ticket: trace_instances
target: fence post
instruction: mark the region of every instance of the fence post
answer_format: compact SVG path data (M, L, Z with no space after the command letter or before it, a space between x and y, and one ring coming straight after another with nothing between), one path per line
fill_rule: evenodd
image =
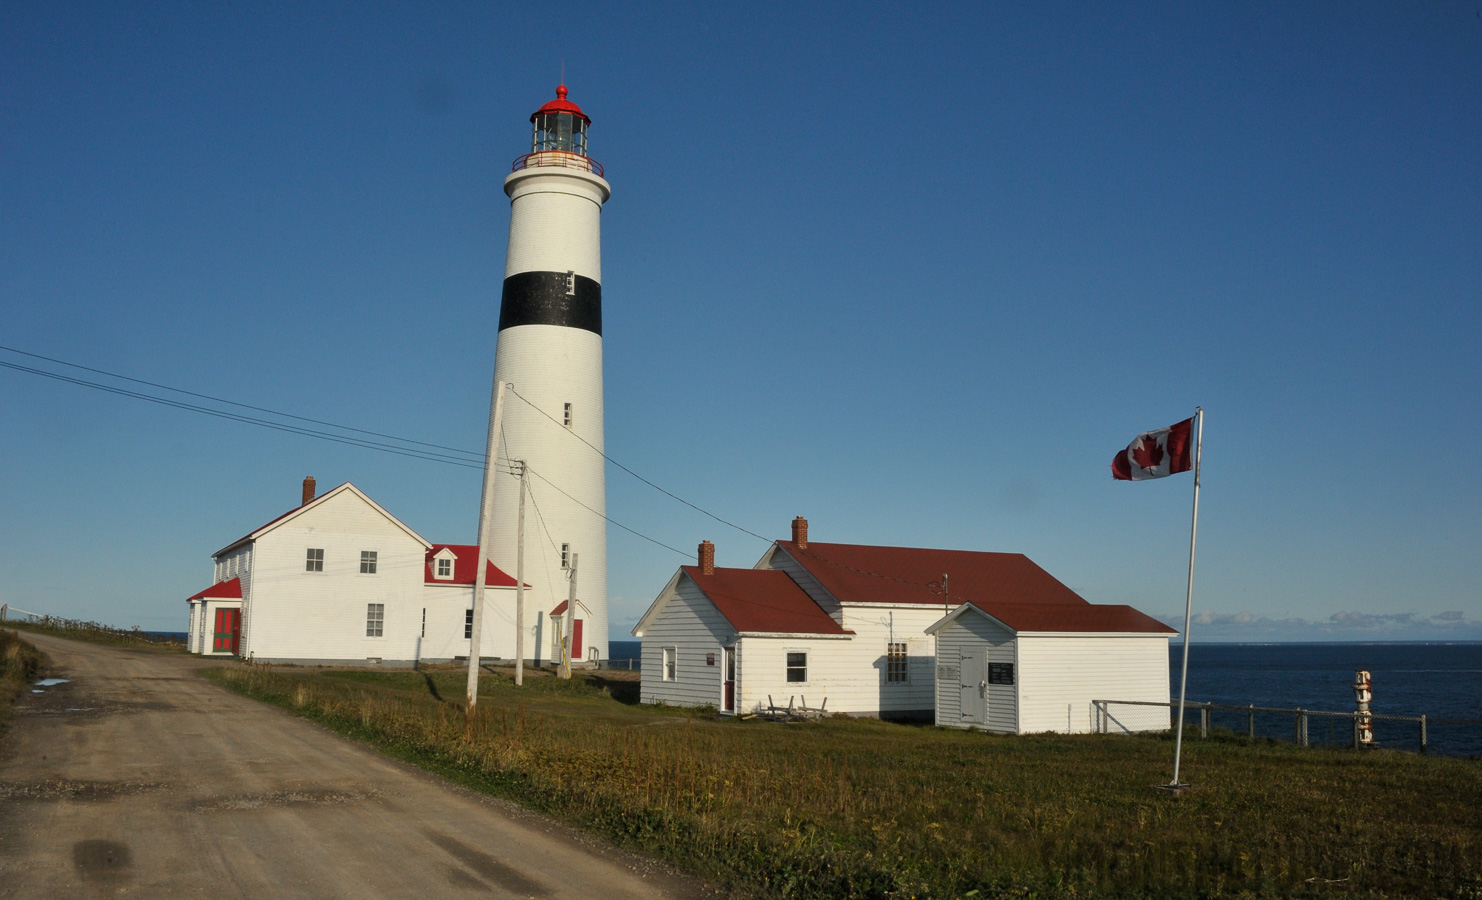
M1210 725L1210 717L1211 713L1208 705L1200 707L1200 735L1201 739L1207 739Z
M1360 748L1360 731L1359 716L1355 712L1352 722L1352 747L1356 750Z
M1248 705L1249 706L1248 719L1248 735L1249 739L1254 740L1255 736L1254 717L1254 710L1253 703Z
M1421 715L1419 721L1419 729L1420 739L1419 750L1422 755L1427 753L1428 736L1427 733L1427 720L1425 715Z

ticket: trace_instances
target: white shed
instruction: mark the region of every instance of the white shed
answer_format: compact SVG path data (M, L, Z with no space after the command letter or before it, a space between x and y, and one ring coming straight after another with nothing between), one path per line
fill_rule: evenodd
M926 629L936 640L936 725L1017 734L1044 732L1078 733L1097 730L1094 700L1170 701L1168 638L1177 631L1129 606L1084 604L964 603ZM1114 706L1108 730L1123 732L1167 730L1170 721L1167 707Z

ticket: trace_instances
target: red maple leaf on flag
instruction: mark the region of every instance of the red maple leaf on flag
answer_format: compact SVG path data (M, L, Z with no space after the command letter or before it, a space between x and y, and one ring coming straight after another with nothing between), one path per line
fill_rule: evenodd
M1139 446L1132 451L1132 458L1142 469L1149 470L1155 468L1162 462L1165 453L1158 445L1157 441L1149 438L1142 438L1139 442Z

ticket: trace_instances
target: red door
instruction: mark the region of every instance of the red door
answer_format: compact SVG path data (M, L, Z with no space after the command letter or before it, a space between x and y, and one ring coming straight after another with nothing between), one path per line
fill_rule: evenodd
M583 620L575 619L573 622L572 644L569 652L573 661L578 662L583 659L583 645L582 640Z
M219 608L216 612L213 645L213 652L220 652L225 651L235 655L238 651L240 632L240 609L234 609Z
M735 662L734 657L735 647L723 648L724 660L724 668L723 711L735 712L735 699L734 695L735 683Z

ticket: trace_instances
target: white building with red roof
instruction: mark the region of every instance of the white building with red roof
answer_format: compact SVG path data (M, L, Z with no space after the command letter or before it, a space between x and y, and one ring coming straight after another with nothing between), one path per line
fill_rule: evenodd
M806 519L793 521L793 539L772 543L753 569L716 569L712 544L701 543L699 565L680 567L632 632L643 641L641 700L654 704L713 705L724 712L744 713L789 703L851 714L941 721L939 676L961 680L962 652L980 655L985 714L970 705L953 711L945 724L1016 732L1032 730L1084 731L1094 722L1088 711L1092 699L1168 701L1168 627L1130 607L1093 605L1021 554L809 542ZM959 614L964 607L988 615L1001 628L991 636L998 643L976 647L959 631L989 632ZM939 648L942 630L954 656L945 670ZM1005 717L1007 696L1014 699L1011 718ZM1015 673L1024 664L1029 684ZM990 662L997 682L987 685Z
M419 661L445 661L468 656L477 546L430 543L349 482L316 496L314 478L305 478L301 504L214 553L214 584L190 598L189 649L198 654L249 657L257 661L342 665L410 665ZM485 658L512 658L515 651L515 580L486 559L487 591L481 654ZM547 625L545 616L531 616L535 650Z

